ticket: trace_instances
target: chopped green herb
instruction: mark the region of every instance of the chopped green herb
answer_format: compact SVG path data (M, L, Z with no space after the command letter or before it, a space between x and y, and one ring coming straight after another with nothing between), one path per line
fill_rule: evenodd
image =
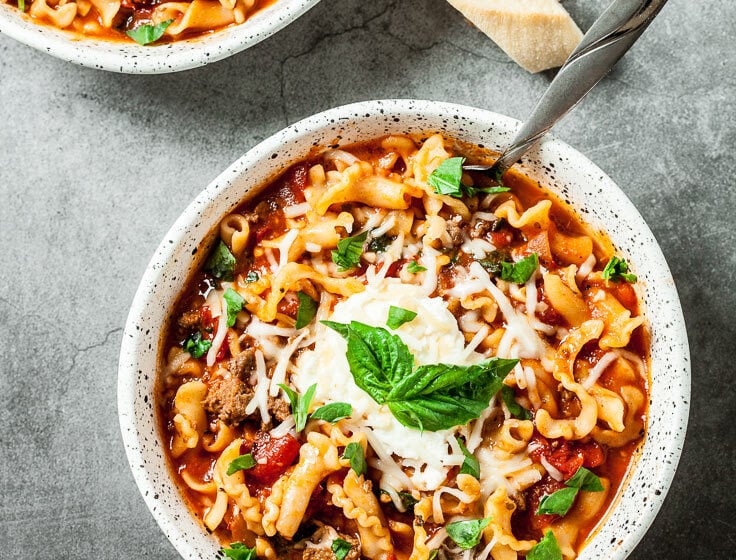
M461 439L457 438L457 442L461 449L465 457L465 459L459 471L459 474L469 474L479 480L480 478L480 467L479 460L471 453L469 451Z
M522 420L528 420L532 419L532 415L530 411L524 408L515 401L515 393L512 387L504 385L501 391L503 401L511 414L514 418Z
M606 265L602 273L602 277L607 280L610 280L616 282L625 281L631 283L635 283L637 280L637 276L629 272L629 266L626 261L615 256L613 256Z
M255 548L249 548L241 542L235 542L230 544L230 548L222 548L221 550L228 559L235 560L257 560L257 557Z
M371 239L368 245L368 250L377 253L384 252L387 248L392 242L394 239L386 235L381 236Z
M228 288L223 295L223 299L225 300L227 309L227 326L232 327L235 323L237 315L242 309L245 300L239 293L231 288Z
M447 195L457 198L465 196L472 197L477 195L478 193L493 194L508 192L510 188L502 186L476 187L465 185L461 182L462 176L462 166L466 159L462 157L454 157L443 161L437 169L431 173L427 183L435 189L436 194Z
M156 41L161 38L168 27L173 23L174 19L172 19L153 25L148 24L142 25L134 29L126 31L126 35L141 45L147 45Z
M25 12L25 0L18 0L17 6L20 11Z
M537 514L549 514L566 515L572 506L577 495L580 490L592 492L599 492L604 490L603 486L599 478L593 473L584 467L580 467L572 477L565 481L566 488L557 491L550 495L543 496L538 507Z
M346 324L327 321L321 322L339 333L348 342L346 356L351 372L357 385L380 404L387 404L393 415L405 426L421 430L436 431L462 425L478 417L487 407L492 396L500 390L503 380L519 361L515 359L492 358L479 364L468 366L445 364L433 364L414 367L414 358L406 345L399 337L380 327L372 327L356 321Z
M413 510L414 506L419 502L412 494L408 492L400 491L398 494L401 500L402 504L406 510Z
M253 283L258 281L260 277L259 278L259 274L255 271L249 271L246 276L245 279L246 283Z
M301 395L297 392L282 383L278 386L283 389L290 401L292 414L295 421L295 429L298 433L304 429L308 416L310 405L317 387L316 383L309 387L304 395Z
M461 548L466 550L475 547L480 541L483 530L490 522L490 518L483 519L460 521L447 524L445 528L451 539Z
M518 284L523 284L527 282L539 265L538 257L536 253L535 252L515 263L501 262L501 279L510 282Z
M478 261L484 269L494 276L500 276L502 271L502 262L509 261L511 258L509 252L496 250L488 254L486 258Z
M334 423L342 419L350 417L352 413L352 407L350 404L341 402L335 402L324 405L311 414L310 418L315 419L322 420L327 422Z
M365 231L357 235L340 240L337 245L337 250L333 250L331 254L333 262L338 265L338 270L342 272L356 267L360 262L360 258L363 251L363 246L367 238L368 232Z
M566 515L572 506L579 490L576 488L567 487L557 491L550 495L544 495L540 501L536 514L538 515L547 514Z
M318 303L305 293L300 291L297 295L299 302L295 327L297 329L301 329L310 324L316 314L318 306Z
M407 271L410 273L415 274L427 270L426 267L422 266L417 263L417 261L412 261L408 263L407 267Z
M388 318L386 324L390 329L397 329L402 325L413 320L417 315L418 313L402 308L391 305L389 309Z
M253 468L257 464L251 453L247 453L249 454L241 455L232 461L231 461L226 471L227 475L231 475L239 471Z
M604 489L599 477L584 467L580 467L572 477L565 482L566 486L577 488L584 491L595 492L603 491Z
M431 550L429 555L428 560L434 560L437 558L439 550L438 549L435 549Z
M203 340L200 332L196 332L184 341L183 349L196 359L201 358L210 349L212 342L208 340Z
M419 501L409 492L400 491L397 493L404 509L410 512ZM391 498L391 494L387 491L383 489L380 489L380 494L385 495ZM393 498L392 501L393 504Z
M358 442L351 442L346 446L343 454L343 458L349 460L352 470L359 476L363 475L367 470L367 465L363 448Z
M221 240L213 251L205 265L205 269L211 273L216 278L228 281L232 281L236 260L224 242Z
M340 538L336 538L331 545L331 549L335 556L337 560L344 560L350 552L352 548L352 544L345 540Z
M551 530L547 530L544 536L526 555L526 560L563 560L562 554L554 534Z

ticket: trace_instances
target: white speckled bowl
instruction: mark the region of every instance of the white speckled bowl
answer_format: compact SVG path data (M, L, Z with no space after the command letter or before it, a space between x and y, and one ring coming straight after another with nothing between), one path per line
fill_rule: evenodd
M314 146L350 143L392 133L440 132L499 151L509 143L519 125L517 120L486 111L457 105L427 101L391 100L360 103L333 109L294 124L257 145L209 185L184 212L166 236L148 266L133 303L124 334L119 365L118 402L121 427L129 462L141 493L159 525L185 559L214 559L218 544L191 515L169 473L158 431L153 395L159 337L174 300L193 267L198 265L204 251L193 254L222 216L275 175L302 158ZM685 434L689 407L690 375L688 343L683 318L673 279L657 242L633 204L602 171L582 155L559 140L549 137L522 162L527 173L561 195L593 226L605 230L643 282L645 304L652 331L652 383L649 427L641 455L628 475L628 481L613 510L581 554L580 559L621 560L630 553L646 531L661 506L677 466Z
M34 48L48 53L58 58L84 66L116 72L140 74L158 74L176 72L206 65L237 53L260 42L296 19L317 4L320 0L277 0L273 4L253 15L242 24L229 27L217 32L186 40L149 46L142 46L132 42L100 40L61 30L49 25L39 24L15 8L0 1L0 32ZM25 3L30 6L30 0Z

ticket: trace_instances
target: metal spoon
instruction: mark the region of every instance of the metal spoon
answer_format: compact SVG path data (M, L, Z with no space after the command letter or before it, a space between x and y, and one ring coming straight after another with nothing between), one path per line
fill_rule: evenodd
M520 160L523 155L585 96L614 66L636 41L668 0L615 0L603 14L597 19L559 71L510 145L493 165L464 165L463 170L482 172L495 179Z

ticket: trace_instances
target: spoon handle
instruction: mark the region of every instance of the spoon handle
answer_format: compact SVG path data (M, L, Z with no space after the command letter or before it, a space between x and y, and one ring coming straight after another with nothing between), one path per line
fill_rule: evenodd
M492 173L503 173L521 158L525 152L565 115L605 76L636 41L668 0L615 0L603 14L597 19L557 74L510 146L493 166Z

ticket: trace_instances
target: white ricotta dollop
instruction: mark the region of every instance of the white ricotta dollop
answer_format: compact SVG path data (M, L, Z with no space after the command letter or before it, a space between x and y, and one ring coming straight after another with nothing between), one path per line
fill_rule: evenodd
M457 428L435 432L422 432L399 424L386 405L380 405L355 384L346 359L346 343L340 335L332 330L320 325L317 332L315 348L302 354L291 378L293 384L302 392L316 382L315 402L347 402L353 406L353 418L359 425L371 429L374 437L387 453L397 456L400 465L414 469L409 477L416 488L422 490L435 490L443 483L450 468L463 462L463 454L451 450L450 443L457 432ZM390 305L417 312L417 317L394 331L409 348L415 359L415 365L442 363L469 365L477 363L485 359L481 354L465 351L465 340L457 325L457 321L441 298L430 298L421 286L403 284L395 279L387 279L337 304L330 317L331 321L348 323L353 320L385 329Z

